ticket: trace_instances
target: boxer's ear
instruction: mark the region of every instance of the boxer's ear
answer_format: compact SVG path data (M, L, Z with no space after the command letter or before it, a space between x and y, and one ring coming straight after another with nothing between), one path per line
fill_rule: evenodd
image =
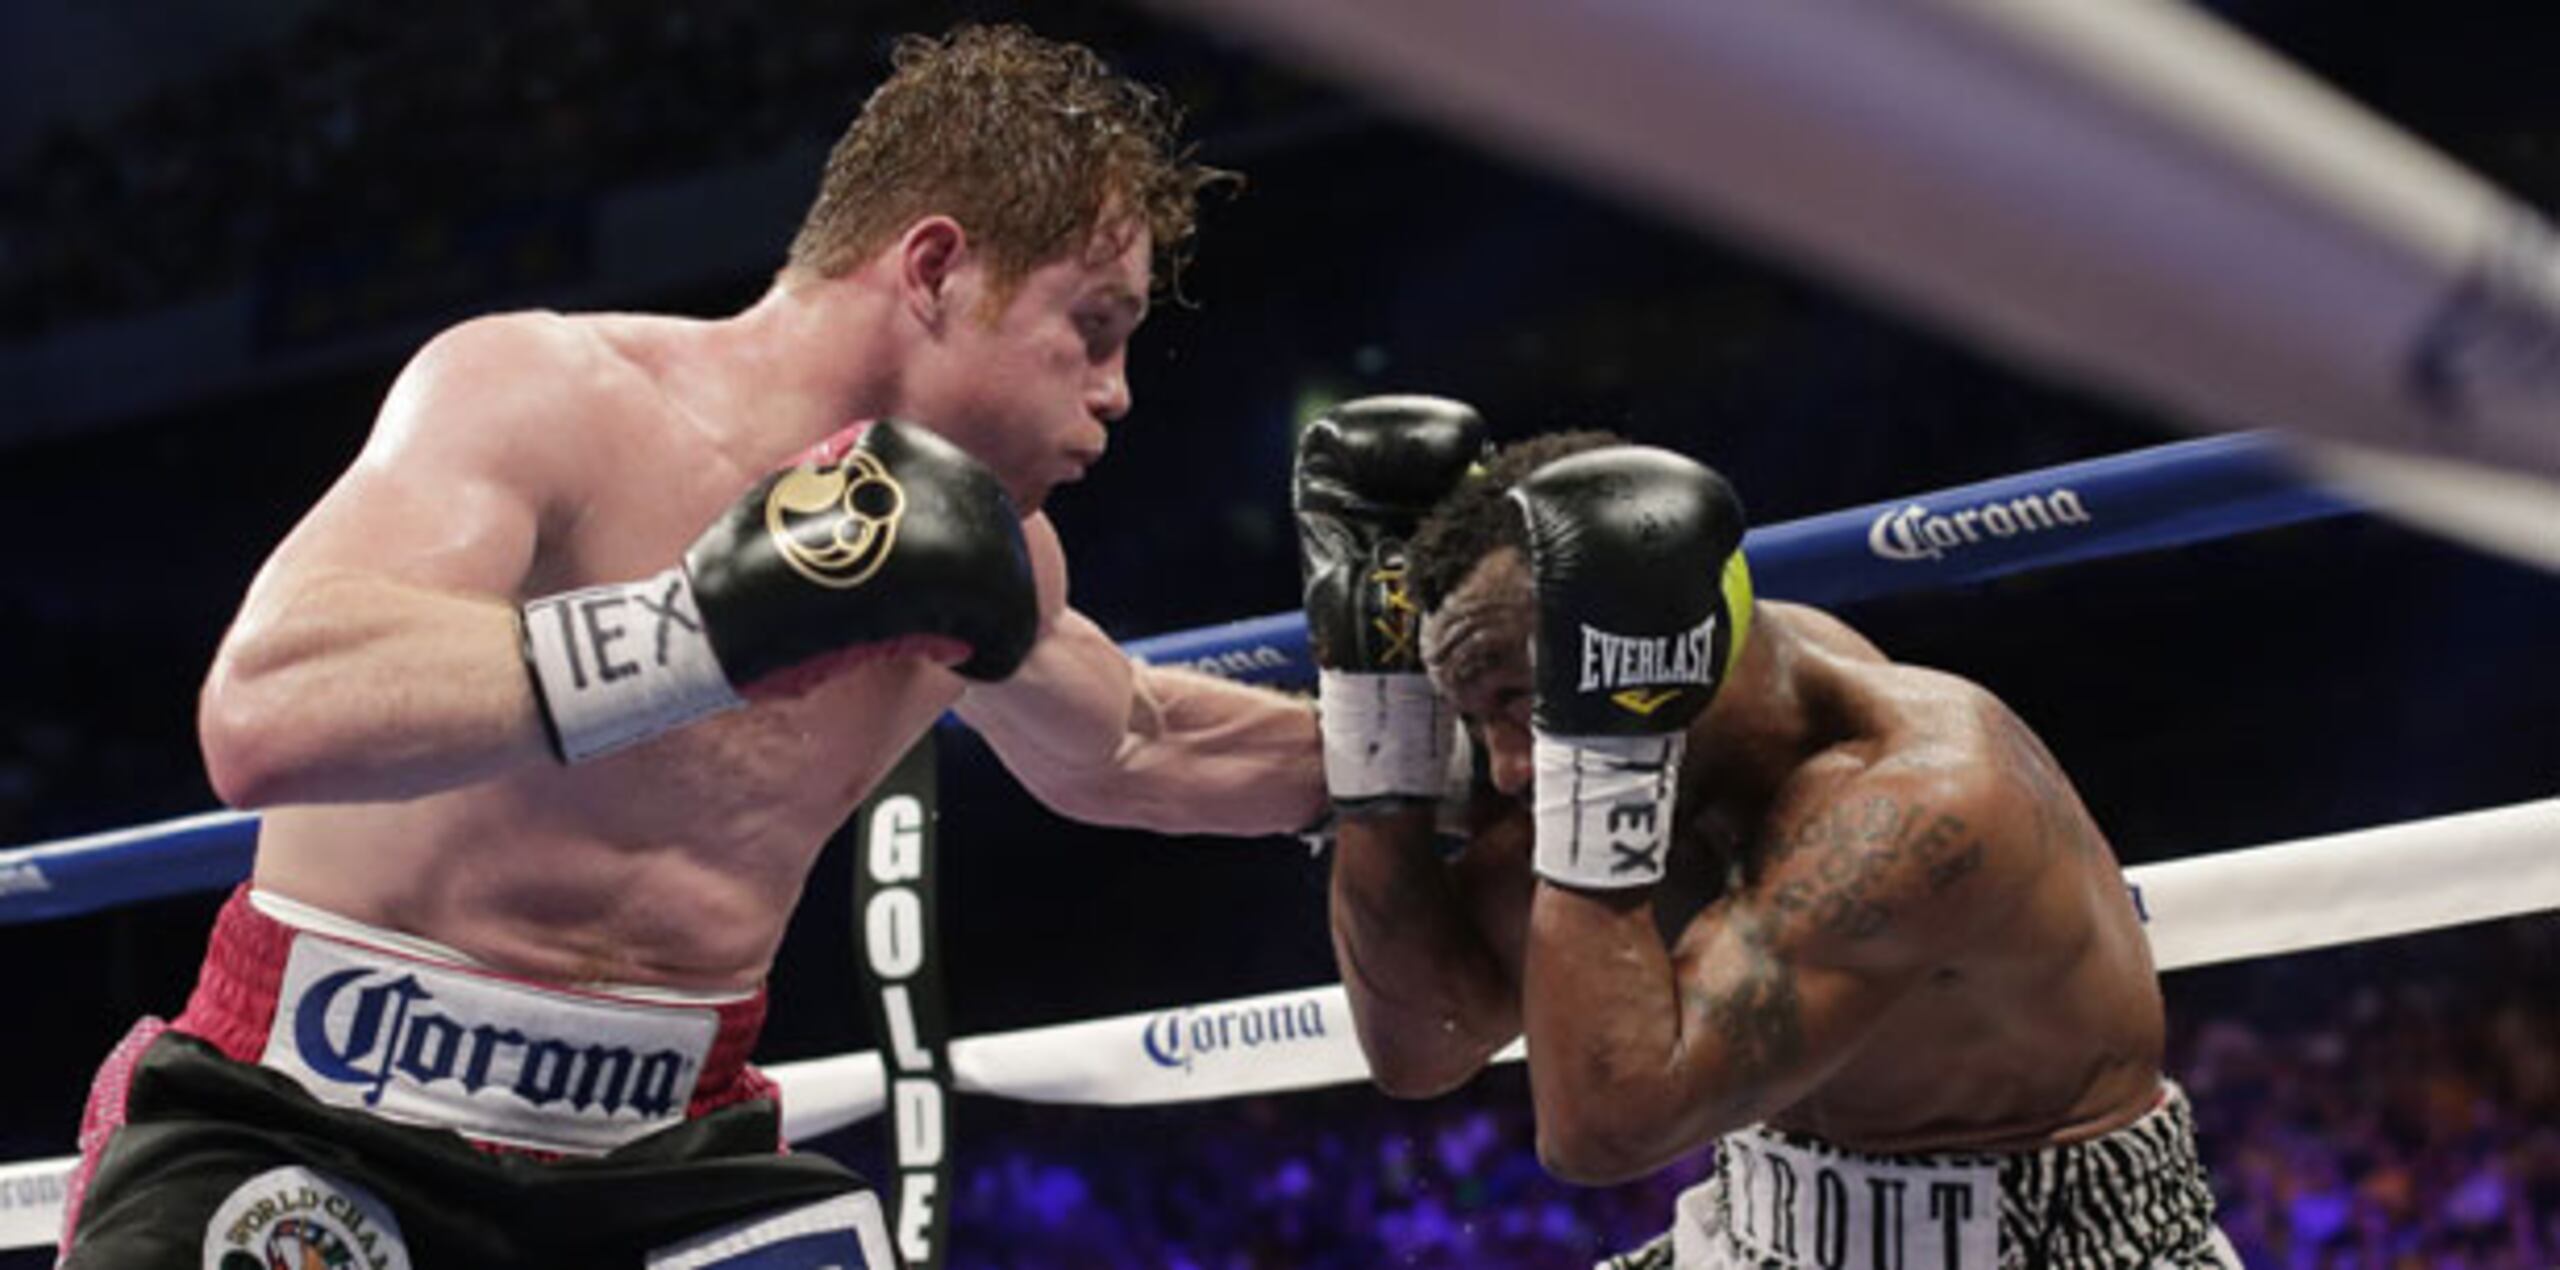
M899 281L902 299L919 321L938 331L955 310L953 282L968 254L969 244L965 230L949 216L935 215L917 220L901 237L897 245Z

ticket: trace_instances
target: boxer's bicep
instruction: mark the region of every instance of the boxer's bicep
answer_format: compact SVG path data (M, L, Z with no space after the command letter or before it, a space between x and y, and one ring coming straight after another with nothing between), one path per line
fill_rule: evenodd
M1035 513L1022 521L1023 540L1033 576L1039 615L1044 634L1072 614L1068 607L1069 577L1064 551L1054 526L1044 513Z
M2014 784L1976 755L1915 749L1829 791L1783 819L1778 835L1765 846L1759 870L1737 903L1764 918L1787 955L1805 964L1888 977L1935 969L1960 956L2014 912L2036 874L2042 852L2014 848L2021 808Z
M1803 1099L1854 1055L1877 1021L1914 979L1891 968L1843 968L1788 948L1782 920L1745 903L1719 905L1691 928L1674 960L1681 1041L1680 1063L1699 1122L1686 1136L1683 1149L1768 1116Z
M1324 803L1319 747L1311 708L1301 700L1187 670L1153 667L1134 660L1093 621L1070 606L1067 564L1052 524L1037 513L1023 523L1042 616L1040 639L1017 672L1002 682L972 686L958 704L957 714L985 737L1014 777L1055 812L1089 822L1162 831L1255 834L1290 832L1316 820Z
M199 737L216 789L234 805L392 796L434 789L542 756L541 732L522 664L515 598L535 558L543 520L559 502L561 437L580 425L558 387L507 388L507 377L543 378L544 350L515 349L485 332L460 349L432 344L401 378L366 448L261 568L208 673L199 706Z
M1761 873L1746 890L1700 914L1684 933L1674 956L1684 1027L1703 1081L1761 1114L1792 1104L1854 1055L1886 1012L2010 913L2023 889L2022 870L1991 848L2001 830L1998 783L1966 768L1912 764L1861 776L1784 821L1778 838L1765 846Z
M208 698L238 697L249 684L335 660L358 659L393 684L405 679L412 655L438 641L494 656L511 647L514 601L536 553L540 527L559 465L550 455L559 445L543 433L576 429L576 403L564 400L556 359L523 321L499 318L449 332L423 349L396 382L362 451L284 539L253 580L207 683Z
M1067 798L1079 772L1113 761L1130 727L1135 702L1132 662L1097 624L1067 605L1069 571L1053 524L1040 512L1023 520L1023 537L1034 581L1041 627L1034 645L1014 674L1000 682L975 684L956 702L956 714L984 736L1015 776L1047 801L1053 788Z
M1068 608L1044 620L1040 636L1016 673L1000 683L973 685L955 707L960 717L983 735L1011 772L1045 800L1073 797L1074 786L1118 762L1138 712L1134 664L1100 628L1082 614Z
M959 705L960 716L983 734L1018 780L1057 812L1093 822L1174 832L1253 834L1290 832L1316 819L1324 800L1313 710L1303 701L1203 674L1136 663L1087 618L1069 608L1049 624L1023 668L1004 683L974 687Z
M566 389L576 374L531 319L492 319L458 328L426 346L396 381L362 451L279 546L258 579L260 589L312 573L351 573L510 600L532 566L543 520L568 502L577 435L591 431L580 416L598 406Z

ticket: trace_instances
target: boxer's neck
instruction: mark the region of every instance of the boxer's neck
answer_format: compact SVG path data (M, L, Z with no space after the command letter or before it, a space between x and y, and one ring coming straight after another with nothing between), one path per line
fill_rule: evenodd
M766 467L856 421L898 415L902 357L893 298L858 272L842 278L776 283L754 306L707 329L703 348L707 365L730 400L752 402L752 409L731 410L721 422L736 440L738 453Z

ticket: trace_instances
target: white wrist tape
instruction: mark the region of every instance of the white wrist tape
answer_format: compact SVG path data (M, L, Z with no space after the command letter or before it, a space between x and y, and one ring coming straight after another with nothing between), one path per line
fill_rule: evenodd
M1335 802L1351 802L1379 798L1440 799L1446 788L1454 734L1454 715L1423 674L1371 674L1320 671L1318 704L1322 725L1324 765L1328 789Z
M605 754L705 716L743 705L717 662L682 569L674 567L643 581L598 586L536 598L522 606L524 654L561 758L572 763Z
M1652 885L1664 875L1664 856L1671 837L1679 763L1685 747L1685 733L1660 736L1560 738L1538 733L1533 740L1535 837L1534 868L1539 875L1556 883L1592 889L1613 889Z

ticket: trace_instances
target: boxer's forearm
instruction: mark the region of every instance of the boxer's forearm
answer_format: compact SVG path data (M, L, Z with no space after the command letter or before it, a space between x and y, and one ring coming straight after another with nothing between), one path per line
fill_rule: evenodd
M1346 815L1337 825L1330 898L1333 944L1362 1045L1377 1084L1390 1095L1413 1097L1435 1096L1466 1081L1519 1033L1518 987L1478 928L1450 867L1441 862L1432 840L1433 809L1413 807Z
M553 762L523 661L516 609L504 600L449 594L360 573L331 571L272 581L254 593L218 652L199 703L199 735L209 775L218 794L233 806L393 800L454 788L529 764Z
M1096 820L1170 833L1283 834L1302 830L1321 819L1326 805L1319 734L1314 709L1305 700L1195 672L1133 666L1131 721L1116 759L1097 784L1104 801Z
M1175 833L1266 834L1295 831L1317 821L1325 804L1320 745L1313 709L1302 700L1192 672L1147 667L1132 661L1090 621L1071 610L1062 614L1019 672L1004 683L974 688L958 707L962 717L987 738L1007 767L1033 794L1059 813L1095 823Z
M1807 972L1775 948L1774 922L1746 903L1719 903L1695 918L1676 955L1664 948L1648 893L1588 891L1541 883L1533 901L1524 971L1524 1011L1541 1159L1557 1177L1602 1186L1645 1175L1736 1128L1764 1119L1803 1095L1846 1051L1845 1042L1864 1022L1834 1016L1861 1004L1833 983L1839 976Z
M1720 900L1693 918L1673 949L1665 950L1647 893L1591 891L1541 883L1533 900L1522 993L1541 1154L1552 1172L1578 1182L1603 1185L1649 1172L1736 1128L1765 1119L1806 1096L1851 1056L1899 997L1936 961L1937 949L1814 931L1818 915L1858 912L1860 886L1877 886L1873 877L1824 878L1809 862L1769 885L1785 897L1765 905L1757 892Z
M1656 928L1648 891L1584 892L1541 883L1532 902L1529 938L1523 968L1523 1009L1540 1156L1549 1171L1570 1181L1599 1184L1639 1175L1667 1160L1671 1142L1691 1137L1673 1127L1699 1110L1688 1099L1679 1001L1673 967Z

